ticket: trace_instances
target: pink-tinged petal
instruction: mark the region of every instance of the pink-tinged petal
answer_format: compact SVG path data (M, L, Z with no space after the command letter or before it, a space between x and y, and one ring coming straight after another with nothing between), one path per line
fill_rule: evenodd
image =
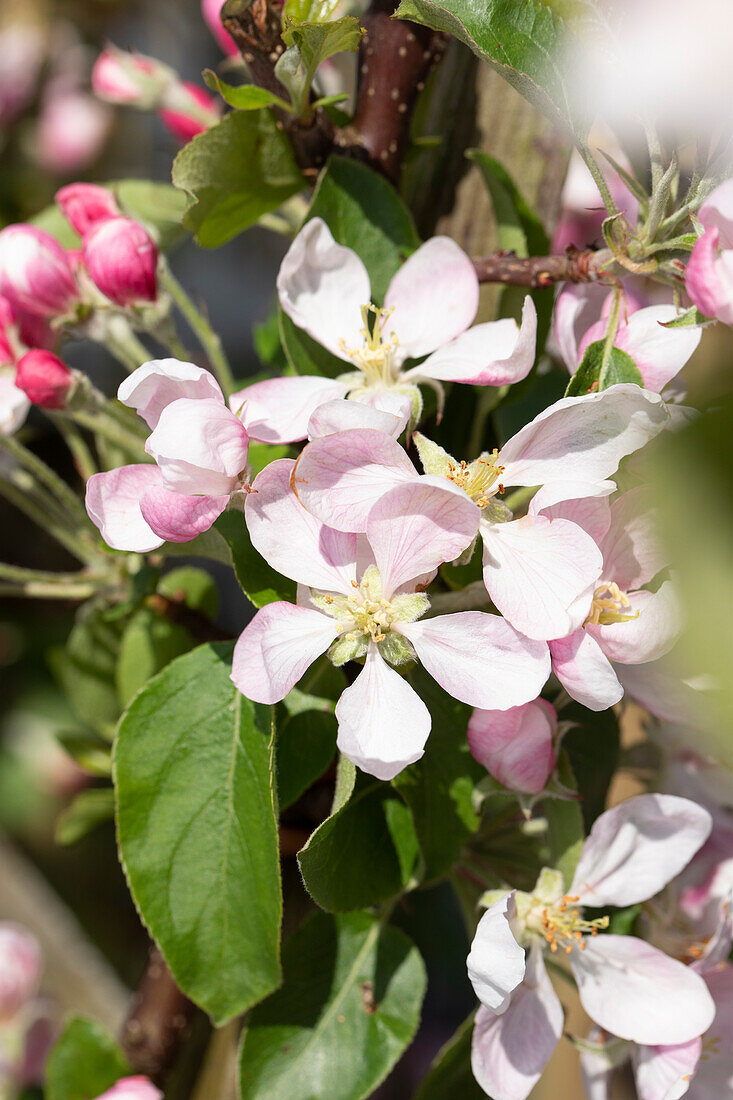
M594 541L584 530L568 520L529 516L501 524L482 523L480 529L484 545L483 576L487 590L497 608L516 628L529 637L541 640L561 637L571 632L576 624L568 611L575 600L601 577L602 556Z
M313 440L303 451L296 464L291 483L302 504L324 523L338 530L357 532L365 532L369 511L385 492L398 485L419 478L418 474L402 447L389 434L369 429L355 429Z
M633 1056L635 1082L639 1100L679 1100L687 1093L702 1053L702 1039L696 1038L686 1043L668 1046L640 1046L635 1048Z
M347 387L341 383L313 376L270 379L257 383L232 395L229 400L230 409L240 416L250 438L272 444L296 442L307 438L309 421L314 411L325 402L330 402L345 395Z
M538 696L548 677L550 669L549 652L546 643L525 638L501 617L469 610L412 623L399 623L394 627L411 641L421 662L433 678L453 697L475 707L504 710L532 700Z
M612 666L595 639L580 627L567 637L549 641L554 673L569 695L589 709L597 712L608 709L623 698L623 690Z
M708 230L696 241L686 267L685 276L686 289L692 302L708 317L714 317L728 324L733 323L733 259L730 255L730 250L719 252L720 235L717 227Z
M153 360L143 364L121 382L117 395L119 400L128 407L135 409L152 430L156 427L164 408L172 402L182 398L215 400L223 404L224 399L219 386L214 377L206 370L194 364L171 358L160 360Z
M508 318L475 326L438 350L423 363L402 377L416 376L478 385L501 386L515 383L526 377L534 363L536 347L537 317L533 301L528 295L524 302L521 329L514 319Z
M157 424L146 444L146 450L156 461L161 470L166 487L182 493L216 496L230 493L236 488L239 476L246 467L248 450L248 435L242 423L224 404L214 400L183 398L164 407Z
M417 479L391 489L381 497L369 512L366 531L380 574L385 598L389 599L400 586L424 573L431 573L442 563L452 561L460 555L476 537L481 512L464 492L455 493L449 481L437 479Z
M675 306L662 304L650 306L632 313L627 323L620 326L615 341L616 345L632 357L641 372L645 389L658 392L679 373L698 347L702 334L702 328L694 326L675 328L668 328L663 326L678 317L679 313Z
M366 269L360 258L351 249L337 244L324 221L313 217L297 234L282 262L277 280L277 288L282 308L295 324L341 359L350 360L344 347L351 349L363 347L361 308L370 302L370 280Z
M714 190L701 206L698 212L698 219L706 230L717 228L720 233L722 246L729 249L733 248L733 179L727 179Z
M101 533L106 543L114 549L142 553L154 550L161 546L164 540L153 531L142 515L140 508L140 500L146 492L162 487L162 474L155 465L132 465L92 475L87 482L85 503L88 514Z
M680 605L673 583L666 580L655 594L644 590L631 593L628 613L632 615L638 612L638 617L625 622L602 625L588 625L585 630L595 638L609 660L625 664L642 664L656 660L672 649L679 637L682 626L682 617Z
M543 699L537 700L505 711L474 709L468 727L468 744L473 757L484 766L490 774L508 789L530 794L537 793L543 789L556 764L553 738L557 729L557 717L553 707Z
M639 588L650 581L669 564L670 556L669 550L663 544L659 535L659 509L655 506L648 490L644 486L630 490L615 499L611 507L611 522L607 533L600 545L604 560L604 577L614 581L621 589L627 591Z
M4 434L8 435L13 434L22 426L25 421L31 406L31 402L23 391L15 385L13 371L0 368L0 435Z
M140 499L140 512L152 531L166 541L177 543L188 542L209 529L225 509L229 501L229 494L217 497L188 495L173 492L160 485L146 491Z
M370 643L363 668L352 685L343 692L335 708L338 725L337 745L342 753L362 770L382 780L390 780L410 764L422 757L431 726L430 713L421 699L405 680L383 660L375 644Z
M120 1079L108 1090L96 1099L98 1100L163 1100L163 1093L145 1076L135 1076Z
M473 1035L471 1061L473 1074L481 1088L495 1100L525 1100L539 1079L562 1035L564 1019L562 1007L547 974L540 949L535 946L529 954L524 982L517 990L507 1011L498 1016L482 1005L477 1012Z
M597 322L600 317L605 302L611 293L607 287L596 284L567 284L561 291L556 300L553 319L553 331L562 358L570 374L574 374L580 362L579 346L582 338L589 328Z
M513 993L525 977L525 951L517 942L512 930L512 925L516 920L516 895L512 890L500 898L489 907L479 921L467 960L467 972L477 997L483 1005L497 1015L504 1013L509 1006Z
M385 297L385 308L393 310L385 326L386 332L393 332L399 340L398 355L401 359L419 357L434 351L464 332L472 322L478 309L479 283L471 260L451 238L439 236L424 243L402 266L392 280Z
M566 481L581 474L584 480L595 481L607 478L615 472L621 459L642 446L668 425L669 415L660 397L631 383L621 383L594 394L560 399L518 432L501 450L500 459L505 468L503 479L505 485L541 485L552 480Z
M652 714L669 722L689 724L692 728L698 723L706 701L705 690L686 678L681 671L686 659L675 660L671 652L659 660L640 665L627 665L621 664L617 666L618 676L626 692Z
M253 546L269 564L282 574L310 587L328 591L352 592L351 582L356 579L356 536L328 528L304 508L290 488L290 480L295 464L291 459L280 459L267 465L258 475L245 501L245 518Z
M231 679L242 694L256 702L270 704L282 700L301 678L310 665L327 649L338 633L336 621L317 610L295 606L285 602L274 602L260 609L239 637L234 650Z
M611 511L607 497L617 488L614 482L605 480L597 483L572 482L552 484L539 489L530 503L528 511L529 516L541 514L550 519L563 519L571 521L584 530L599 545L607 532L611 522Z
M706 1032L714 1017L715 1007L704 981L688 967L635 937L604 934L594 938L584 937L585 950L573 950L569 958L583 1007L594 1022L614 1035L644 1045L669 1045L687 1042Z
M708 971L703 977L716 1005L716 1015L708 1033L704 1038L705 1049L687 1095L690 1100L727 1100L733 1092L733 965L727 964Z
M644 794L632 798L600 815L584 843L570 893L579 897L579 904L596 907L633 905L655 895L684 868L709 836L712 826L711 814L692 801L672 795Z
M308 439L313 439L355 429L370 429L387 433L396 439L403 431L409 419L411 408L410 398L386 391L378 397L394 398L394 402L390 401L391 408L382 408L356 400L330 400L318 406L310 417L308 428Z
M0 925L0 1023L14 1016L37 992L41 969L41 953L39 944L33 935L21 926L3 921Z

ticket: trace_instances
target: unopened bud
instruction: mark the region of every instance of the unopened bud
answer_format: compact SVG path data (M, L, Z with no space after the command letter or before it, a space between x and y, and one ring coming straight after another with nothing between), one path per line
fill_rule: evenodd
M49 317L66 313L80 297L69 258L59 243L48 233L34 226L16 223L0 231L0 293L6 297L12 306L41 317Z
M163 1094L147 1077L135 1076L119 1080L112 1087L97 1098L97 1100L162 1100Z
M84 239L83 258L92 279L96 285L111 301L123 307L143 302L155 301L157 296L157 283L156 274L158 254L156 245L143 226L131 219L117 216L99 223Z
M79 91L61 91L51 88L44 97L35 133L34 154L36 162L47 171L61 175L69 175L85 168L96 159L110 131L113 114L109 108L87 93Z
M468 727L468 743L471 754L493 777L510 790L527 794L535 794L543 789L556 764L556 758L553 740L557 729L557 715L551 704L539 698L532 702L503 711L474 709Z
M159 116L170 132L182 142L187 142L219 121L220 117L217 100L204 89L192 83L182 82L168 88L165 97L165 105L159 112Z
M146 56L121 50L110 44L97 58L92 73L92 89L97 96L111 103L133 106L144 110L158 108L166 88L178 78L173 70L156 59Z
M50 352L35 348L23 355L18 361L15 380L16 386L25 393L32 404L45 409L55 410L64 408L68 394L75 382L75 375L62 360Z
M100 222L110 218L120 216L121 212L114 196L107 188L93 184L80 182L70 184L60 189L55 196L55 200L62 213L79 235L83 237Z

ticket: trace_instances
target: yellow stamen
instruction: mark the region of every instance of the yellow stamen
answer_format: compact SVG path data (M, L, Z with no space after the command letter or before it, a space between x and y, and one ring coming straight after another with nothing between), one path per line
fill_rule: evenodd
M606 916L590 921L583 919L578 909L567 910L569 905L579 900L576 896L566 895L558 904L542 909L542 930L551 952L556 953L561 947L567 955L576 947L583 951L587 948L584 939L585 935L597 936L599 930L607 928L610 917Z
M590 613L585 621L584 625L607 625L630 621L639 617L639 610L632 613L626 613L626 609L630 609L631 603L627 594L621 590L616 583L604 581L595 589Z

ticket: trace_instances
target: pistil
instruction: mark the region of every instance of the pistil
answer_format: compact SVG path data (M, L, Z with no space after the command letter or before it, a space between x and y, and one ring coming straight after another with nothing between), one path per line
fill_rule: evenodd
M616 623L631 621L639 617L639 611L627 613L631 606L630 600L627 594L621 590L616 583L604 581L595 589L590 613L585 621L584 625L609 625Z

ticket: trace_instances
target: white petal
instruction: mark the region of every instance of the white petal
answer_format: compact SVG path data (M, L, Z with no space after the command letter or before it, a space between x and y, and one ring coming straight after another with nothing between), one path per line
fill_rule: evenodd
M145 520L140 509L140 500L147 490L158 488L162 485L162 474L155 465L141 465L128 466L92 475L87 482L85 503L88 514L99 530L106 543L114 549L143 553L154 550L162 545L164 540L154 532Z
M0 367L0 435L4 434L8 435L13 434L23 425L30 409L31 403L26 394L14 384L14 370Z
M535 362L537 318L533 301L528 295L524 301L521 330L512 317L478 325L468 330L430 356L426 361L405 374L404 378L414 376L479 385L500 386L516 383L526 377Z
M621 326L615 343L634 359L642 375L645 389L659 392L682 369L697 348L702 335L702 329L698 326L665 329L664 324L674 320L679 314L675 306L669 305L653 305L630 314L627 324Z
M702 1039L696 1038L686 1043L669 1046L640 1046L635 1048L633 1059L636 1085L639 1100L679 1100L687 1093L702 1053Z
M356 579L356 536L332 530L323 524L304 508L290 487L290 479L295 463L290 459L279 459L265 467L258 475L245 501L245 518L253 546L269 564L282 574L310 587L337 592L351 592L351 581Z
M399 341L398 355L402 358L420 357L442 346L467 329L476 315L479 297L479 283L471 260L451 238L439 236L424 243L402 266L392 280L385 297L385 307L393 311L386 324L386 331L395 333Z
M195 364L171 358L159 360L152 360L143 364L122 381L118 390L118 399L127 406L136 410L152 430L156 427L163 409L173 401L183 398L216 400L223 404L224 400L220 387L211 373Z
M679 600L673 581L665 581L655 593L644 590L629 593L630 605L628 614L638 613L637 617L628 621L604 625L588 625L586 629L598 642L609 660L623 664L641 664L655 661L671 650L679 637L682 626L682 614Z
M409 419L411 408L411 400L406 396L401 397L396 392L385 391L378 396L384 399L379 404L389 404L390 408L381 408L361 401L340 399L327 401L316 408L310 418L308 426L308 439L313 439L352 429L371 429L387 433L396 439L404 429Z
M704 981L688 967L635 937L606 934L584 940L586 950L573 950L569 957L583 1007L594 1022L614 1035L645 1045L668 1045L686 1042L704 1033L713 1021L715 1007Z
M424 703L406 681L383 661L374 643L370 643L364 667L353 684L343 692L335 708L335 714L339 724L337 744L341 752L362 770L383 780L389 780L422 756L431 726L430 714Z
M146 450L156 461L162 473L165 487L182 493L218 496L231 492L236 486L238 475L247 467L248 437L242 422L222 403L207 399L189 399L183 398L165 406L156 427L147 440Z
M617 485L612 481L605 480L597 482L554 482L540 488L531 501L527 513L533 515L541 514L551 519L561 518L569 520L584 529L596 543L600 544L607 532L611 521L610 506L607 497L615 491Z
M670 563L670 551L663 545L658 529L660 520L659 509L653 505L649 490L645 487L639 487L622 494L611 504L611 525L601 544L604 561L604 577L617 583L621 589L626 591L639 588L651 580Z
M361 308L370 302L370 282L366 268L354 251L336 243L325 222L319 218L312 218L297 234L282 262L277 280L277 287L281 305L293 322L338 357L349 361L349 356L342 348L342 342L348 348L358 348L363 345Z
M579 896L579 904L596 907L631 905L648 899L658 892L682 870L707 839L712 827L712 819L707 811L690 800L671 795L646 794L634 797L600 815L584 843L570 893Z
M553 671L562 685L571 697L589 709L596 712L608 709L623 698L623 689L611 664L596 640L581 627L564 638L550 641L549 645L552 658Z
M450 614L409 624L399 623L394 627L412 642L419 659L429 673L450 695L472 706L503 710L537 698L550 672L549 652L546 643L525 638L500 616L473 611Z
M512 922L516 920L516 908L515 891L507 893L488 908L479 921L467 960L468 975L478 999L495 1014L501 1014L508 1008L513 992L525 977L525 951L517 942L512 930Z
M240 692L253 701L268 704L277 702L284 698L300 679L311 664L326 650L337 635L335 620L318 611L276 601L259 610L240 636L235 646L231 678Z
M609 294L609 288L597 284L566 284L556 299L553 320L553 330L561 355L570 374L574 374L579 364L579 344L586 331L599 319L605 301Z
M230 396L229 405L234 414L239 414L250 438L272 444L296 442L305 439L308 434L308 425L314 410L325 403L344 396L346 392L346 386L339 382L313 376L266 379Z

